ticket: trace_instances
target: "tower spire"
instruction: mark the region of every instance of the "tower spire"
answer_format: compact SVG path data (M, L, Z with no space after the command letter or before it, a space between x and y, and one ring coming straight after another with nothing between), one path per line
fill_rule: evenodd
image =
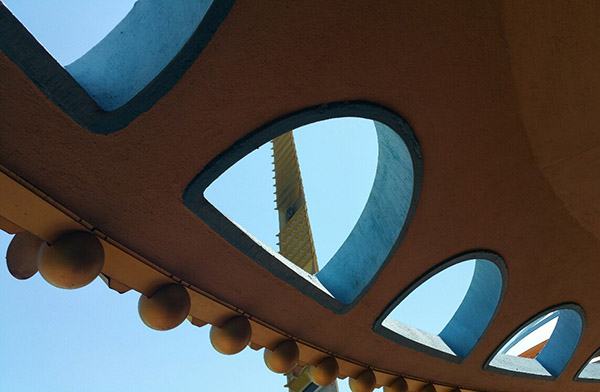
M279 215L279 253L295 264L311 274L318 272L317 260L302 181L294 139L292 130L272 140L276 204ZM307 374L308 367L303 368L299 367L287 375L289 392L299 392L307 390L312 384ZM322 392L338 392L337 383L311 390Z
M302 181L293 134L292 132L288 132L272 140L276 204L276 208L279 213L279 252L289 260L311 274L318 272L318 268L316 254L307 209Z

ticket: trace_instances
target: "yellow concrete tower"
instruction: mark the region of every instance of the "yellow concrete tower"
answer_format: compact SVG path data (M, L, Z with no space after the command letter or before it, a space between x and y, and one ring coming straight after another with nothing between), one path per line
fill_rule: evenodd
M317 256L316 255L306 202L294 139L293 132L288 132L272 140L276 203L279 216L279 253L295 264L311 274L318 272ZM324 387L319 387L311 382L306 368L291 372L287 376L288 381L287 386L291 392L304 392L311 391L338 392L337 383Z
M318 266L308 214L302 181L293 134L292 132L288 132L272 140L275 180L275 190L277 208L279 215L279 248L282 255L311 274L318 272Z

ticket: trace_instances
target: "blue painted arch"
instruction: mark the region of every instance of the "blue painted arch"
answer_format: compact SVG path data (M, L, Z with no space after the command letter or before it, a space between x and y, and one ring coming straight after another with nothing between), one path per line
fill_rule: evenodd
M397 343L418 351L450 361L460 363L464 361L475 348L499 310L505 293L508 277L506 266L502 258L493 252L480 250L468 252L454 257L438 265L426 273L402 291L386 308L374 323L373 330L377 333ZM438 335L430 333L400 322L389 316L398 305L423 283L439 273L460 263L475 260L473 276L464 298L450 320Z
M308 108L273 121L258 129L236 143L207 165L188 186L183 195L183 201L186 206L229 242L257 263L319 303L337 313L345 313L356 304L368 290L399 245L414 214L421 188L422 160L420 149L412 130L401 117L388 109L368 102L338 102ZM351 233L334 256L318 274L311 275L263 244L240 226L223 215L204 196L205 189L226 170L250 152L280 135L308 124L324 120L343 117L357 117L374 120L378 143L378 161L373 187L364 209Z
M133 8L117 26L102 40L79 59L64 68L47 52L8 9L0 1L0 49L60 108L75 121L92 132L99 134L109 134L123 128L139 115L149 109L173 87L210 41L233 5L234 0L174 0L170 1L138 0Z
M544 310L527 321L514 332L497 348L484 365L484 369L502 374L544 380L553 380L559 377L568 364L579 344L585 327L585 313L579 305L572 303L567 303ZM556 325L549 339L539 354L534 358L525 358L505 354L514 344L538 328L556 318L558 318Z
M167 2L151 0L139 0L119 24L104 38L84 55L65 68L99 105L104 111L111 111L119 108L130 100L158 75L181 49L195 31L212 4L213 0L171 0Z
M350 234L340 248L323 269L315 275L319 280L336 299L346 305L351 303L366 287L373 276L377 273L397 239L408 214L412 198L414 179L412 159L407 146L401 137L384 124L375 121L375 125L378 144L378 162L372 190L360 218Z

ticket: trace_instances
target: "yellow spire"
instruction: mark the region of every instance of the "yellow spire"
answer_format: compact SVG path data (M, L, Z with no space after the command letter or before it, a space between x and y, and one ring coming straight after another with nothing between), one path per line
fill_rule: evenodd
M317 259L308 215L300 170L292 131L290 131L272 140L276 203L279 214L279 253L295 264L312 274L318 272ZM289 392L297 392L304 391L311 383L307 373L308 367L299 369L287 374ZM337 382L329 386L317 390L324 392L337 392Z
M274 162L276 207L279 213L279 253L309 273L316 273L318 269L316 254L309 220L294 140L292 132L288 132L272 140L272 145Z

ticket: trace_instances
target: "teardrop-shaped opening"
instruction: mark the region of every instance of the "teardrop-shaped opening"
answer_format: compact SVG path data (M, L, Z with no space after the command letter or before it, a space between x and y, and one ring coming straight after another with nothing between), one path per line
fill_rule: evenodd
M506 272L504 263L499 256L489 252L473 252L453 259L437 267L419 279L401 293L378 319L373 328L376 332L396 342L414 349L455 362L460 362L470 354L486 330L499 308L506 284Z
M581 369L575 377L575 381L586 382L600 382L600 349L598 349L586 363Z
M207 166L187 188L183 198L186 205L231 243L261 265L324 305L338 312L346 311L365 291L397 245L415 208L421 166L418 150L410 129L399 117L384 109L365 103L340 103L305 110L274 122L237 143Z
M508 338L492 356L484 368L499 373L541 379L552 379L558 377L566 366L579 343L582 334L584 313L580 307L574 304L570 304L547 310L527 322Z

